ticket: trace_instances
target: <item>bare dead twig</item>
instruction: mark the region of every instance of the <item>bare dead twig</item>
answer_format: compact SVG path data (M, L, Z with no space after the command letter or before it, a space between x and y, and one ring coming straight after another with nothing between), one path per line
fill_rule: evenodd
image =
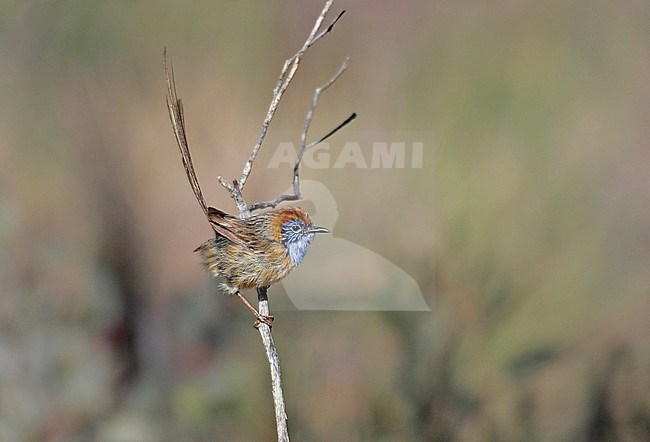
M321 142L349 123L356 115L354 114L342 124L316 142L309 145L306 144L307 134L320 94L338 79L348 66L349 58L345 60L342 66L330 80L316 90L312 104L308 112L301 139L301 148L294 167L294 195L282 195L274 201L259 203L251 205L247 204L242 194L243 189L252 169L253 163L258 154L279 103L295 74L305 51L332 30L345 11L340 12L336 18L325 30L318 34L321 25L331 7L333 0L328 0L320 14L309 36L301 49L293 56L285 61L283 68L274 90L272 100L257 141L243 169L241 177L230 185L220 176L219 181L231 194L236 203L242 217L250 216L253 210L269 207L276 207L281 201L296 200L300 198L299 182L299 166L305 151L311 147ZM270 326L263 323L258 327L266 352L270 367L277 431L279 441L289 441L285 406L282 387L279 357L274 344ZM258 289L258 310L261 315L270 315L270 310L267 295L267 287Z
M220 183L228 190L235 201L242 217L246 217L250 216L251 209L243 197L242 193L267 132L282 97L292 80L306 51L318 41L331 31L345 11L342 11L325 30L319 33L323 22L333 4L333 0L328 0L317 18L315 23L307 39L299 51L291 57L285 61L280 75L275 86L270 106L264 121L259 135L250 155L243 168L241 176L235 183L231 184L221 177L219 177Z
M294 165L292 186L293 184L293 194L283 194L274 200L256 203L249 206L250 211L266 208L274 208L283 201L295 201L301 199L299 169L304 155L307 150L321 143L347 125L356 117L356 113L354 113L338 126L334 129L316 141L307 144L307 136L314 112L319 100L321 93L330 87L346 70L350 59L346 58L341 66L335 74L325 83L316 89L314 95L312 103L308 111L301 136L301 147L299 151Z

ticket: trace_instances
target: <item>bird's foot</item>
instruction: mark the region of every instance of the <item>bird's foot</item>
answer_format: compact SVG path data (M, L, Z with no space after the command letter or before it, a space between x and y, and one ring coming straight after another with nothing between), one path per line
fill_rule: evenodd
M254 324L254 328L259 329L262 323L263 323L269 326L269 328L272 328L272 323L274 319L274 317L269 315L263 315L258 313L256 317L257 318Z

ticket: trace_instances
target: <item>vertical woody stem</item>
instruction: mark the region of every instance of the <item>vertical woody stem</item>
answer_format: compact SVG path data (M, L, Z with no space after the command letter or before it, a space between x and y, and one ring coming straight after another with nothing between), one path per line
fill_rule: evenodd
M287 424L287 414L286 414L282 387L280 363L271 332L271 328L266 323L261 323L258 329L261 335L266 351L270 367L272 383L272 390L274 403L278 441L283 442L288 442L289 438ZM267 294L268 287L261 287L257 289L259 305L259 314L269 316L269 306Z

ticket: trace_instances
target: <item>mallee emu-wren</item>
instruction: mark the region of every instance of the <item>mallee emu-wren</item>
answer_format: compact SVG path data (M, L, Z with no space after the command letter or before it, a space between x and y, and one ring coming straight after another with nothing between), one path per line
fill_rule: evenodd
M276 208L247 218L240 218L206 205L193 165L187 142L182 104L176 94L173 73L168 72L165 64L168 85L167 101L170 118L177 143L180 149L186 174L196 198L214 231L214 237L203 243L194 251L200 254L204 268L213 276L222 278L224 282L221 286L226 293L236 295L257 317L256 326L261 322L271 325L272 316L261 315L240 293L240 289L251 288L264 289L284 278L290 271L301 263L316 233L328 233L326 228L315 226L308 213L297 207Z

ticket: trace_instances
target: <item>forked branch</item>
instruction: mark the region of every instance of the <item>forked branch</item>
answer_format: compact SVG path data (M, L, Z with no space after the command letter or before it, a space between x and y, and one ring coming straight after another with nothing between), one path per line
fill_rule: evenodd
M241 217L247 217L251 215L252 206L247 204L242 194L243 189L247 181L256 158L262 145L269 127L284 93L290 84L299 66L306 51L318 41L330 32L345 12L341 11L338 15L325 30L321 31L322 24L330 9L334 0L327 0L312 29L307 39L298 52L285 61L280 75L277 81L274 89L270 106L262 125L261 131L249 157L244 166L240 178L230 183L222 177L218 177L220 183L229 191L239 210Z
M329 88L344 72L347 68L350 58L346 58L341 66L335 74L325 83L315 90L314 96L306 117L305 122L301 136L301 146L296 158L293 171L293 179L292 183L293 189L293 194L283 194L274 200L256 203L248 206L250 211L267 208L274 208L281 203L285 201L295 201L301 199L299 170L304 155L307 150L321 143L344 127L356 118L356 113L351 114L347 119L334 129L316 141L307 144L307 136L314 112L322 92Z

